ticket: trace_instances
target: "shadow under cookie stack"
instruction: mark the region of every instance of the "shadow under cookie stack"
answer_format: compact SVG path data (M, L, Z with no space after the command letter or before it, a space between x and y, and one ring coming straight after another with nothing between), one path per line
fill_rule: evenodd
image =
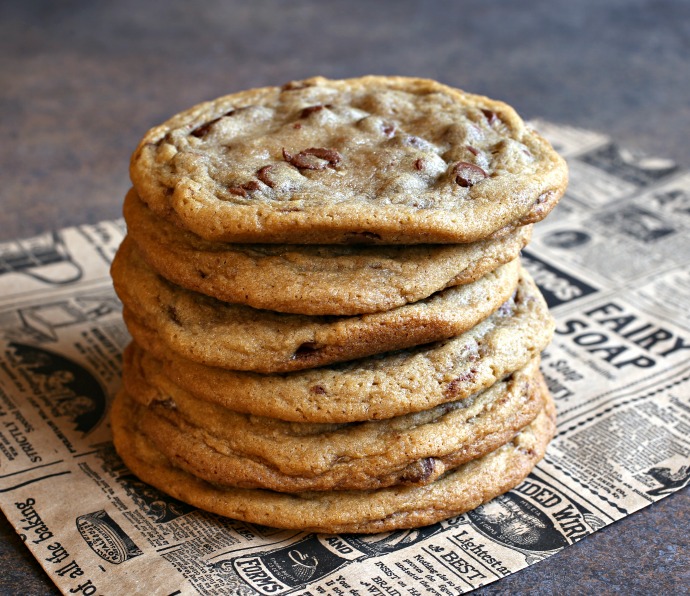
M568 173L562 159L505 104L426 80L397 77L365 77L340 81L317 78L234 94L197 106L148 131L131 160L133 186L123 204L128 233L112 265L112 276L133 341L124 354L123 388L112 407L113 442L124 461L142 480L185 502L213 512L252 523L321 532L377 532L426 525L470 510L517 485L540 460L555 429L553 404L539 371L539 355L551 339L554 324L539 290L520 265L519 253L529 240L532 226L550 212L564 192Z

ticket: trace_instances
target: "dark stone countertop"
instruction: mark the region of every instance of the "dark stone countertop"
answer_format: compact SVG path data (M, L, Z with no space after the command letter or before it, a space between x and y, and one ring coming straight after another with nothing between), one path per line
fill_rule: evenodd
M628 147L690 166L686 137L690 131L690 4L684 0L581 0L540 0L528 3L428 0L286 2L222 0L96 3L83 0L0 2L0 173L0 242L56 228L117 217L128 185L128 156L145 130L174 113L197 102L237 90L319 74L336 78L370 73L424 76L514 104L522 115L602 131ZM690 586L687 533L690 491L686 489L591 536L551 558L478 591L483 594L681 594ZM0 594L56 594L53 585L0 515Z

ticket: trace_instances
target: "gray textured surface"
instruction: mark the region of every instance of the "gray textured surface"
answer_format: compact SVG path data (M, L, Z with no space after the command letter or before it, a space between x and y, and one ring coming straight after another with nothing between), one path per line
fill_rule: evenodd
M612 135L619 143L690 166L686 137L690 129L690 3L683 0L571 0L493 3L419 0L292 2L221 0L96 3L82 0L16 2L0 0L0 173L0 242L58 227L116 217L128 184L127 159L144 130L192 103L251 86L279 83L316 74L339 78L369 73L424 76L510 102L524 115L594 129ZM681 594L690 586L687 525L690 495L687 489L592 536L541 563L479 591L488 594ZM3 518L0 524L0 594L44 594L55 590Z

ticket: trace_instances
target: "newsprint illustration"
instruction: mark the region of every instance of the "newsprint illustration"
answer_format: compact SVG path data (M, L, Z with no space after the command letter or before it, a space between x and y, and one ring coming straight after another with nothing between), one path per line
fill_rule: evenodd
M542 290L558 323L554 340L543 356L542 369L558 408L558 432L543 461L519 487L467 514L427 527L374 535L316 535L253 525L209 514L170 498L138 480L122 463L112 447L107 410L119 386L122 353L129 340L108 274L109 264L125 232L122 220L67 229L0 245L0 506L40 564L63 593L89 595L138 593L314 596L320 594L409 596L459 594L499 579L543 559L690 483L690 206L690 174L671 162L629 152L601 134L542 122L533 123L570 162L571 180L567 194L552 216L539 225L522 260Z

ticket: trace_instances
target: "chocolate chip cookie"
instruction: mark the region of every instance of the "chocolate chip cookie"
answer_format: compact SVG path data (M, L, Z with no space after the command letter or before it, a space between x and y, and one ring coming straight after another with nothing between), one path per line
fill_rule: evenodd
M550 212L565 191L568 173L564 160L506 104L423 79L371 76L344 80L316 78L236 93L194 107L147 131L131 159L130 174L137 193L154 212L208 240L227 242L325 244L372 242L386 244L469 243L541 220Z
M444 288L473 282L500 265L516 258L531 236L531 226L524 226L501 237L467 244L394 246L229 244L207 241L158 217L142 203L132 189L125 199L124 212L129 234L150 266L167 279L183 287L226 301L274 311L313 315L350 315L384 311L423 299Z
M205 481L176 466L160 452L139 425L140 421L134 414L131 401L124 392L120 393L113 404L111 418L115 447L125 463L138 477L176 498L215 513L257 524L325 533L356 532L380 532L426 525L470 510L509 490L523 480L541 458L555 430L553 404L543 384L541 390L547 404L537 418L506 443L488 454L468 462L427 485L399 485L373 490L317 491L290 493L261 489L231 487Z
M127 394L137 403L130 406L140 428L160 451L175 465L198 477L213 483L246 488L264 488L282 492L293 492L379 488L399 484L428 484L454 468L499 447L535 418L544 405L540 388L539 358L482 392L462 400L445 403L432 409L378 421L339 424L297 423L239 413L196 398L164 378L153 386L133 369L124 377Z
M524 366L547 346L553 334L554 323L543 298L527 272L523 270L516 293L488 318L464 333L444 341L343 363L279 375L269 375L204 366L176 355L163 342L153 339L148 352L133 344L125 351L124 365L125 377L131 368L138 369L135 374L145 377L151 385L157 386L160 379L166 377L197 397L236 411L297 422L337 423L383 419L431 408L440 404L463 399L486 388Z
M310 368L436 341L457 335L469 329L491 314L512 295L517 285L520 269L519 260L511 261L470 284L448 288L424 300L379 313L348 317L311 316L279 313L223 302L176 286L155 273L144 261L134 244L126 238L113 261L111 271L116 292L124 304L124 319L133 337L144 349L160 340L171 350L188 359L207 365L237 370L250 370L258 372L283 372Z

